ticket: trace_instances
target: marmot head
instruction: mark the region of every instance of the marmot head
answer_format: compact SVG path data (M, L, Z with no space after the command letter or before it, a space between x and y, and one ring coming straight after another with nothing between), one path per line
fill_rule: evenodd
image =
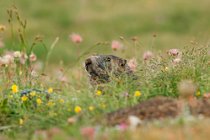
M86 59L85 62L85 68L89 75L91 83L95 85L96 84L105 83L109 82L111 76L118 76L124 73L129 73L130 71L130 69L128 65L127 64L127 60L120 58L116 56L110 55L95 55L97 56L92 56Z

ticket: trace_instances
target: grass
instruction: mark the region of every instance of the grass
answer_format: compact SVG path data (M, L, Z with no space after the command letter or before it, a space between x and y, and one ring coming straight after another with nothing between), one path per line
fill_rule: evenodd
M48 1L40 2L39 0L30 2L26 1L17 2L13 1L18 8L11 6L12 1L7 1L1 2L3 6L1 9L2 16L0 18L6 26L5 30L0 31L0 35L5 43L5 47L1 48L0 91L0 134L0 138L9 139L43 139L51 137L55 139L68 139L72 138L83 139L81 134L82 128L89 127L97 129L97 137L107 139L122 139L121 132L113 127L107 127L104 123L104 117L106 113L114 111L120 108L132 106L150 98L154 96L161 95L175 98L179 97L178 84L184 80L191 80L197 86L196 92L200 92L199 98L210 91L210 68L209 70L210 61L208 41L208 30L210 26L207 13L208 13L207 0L198 3L197 1L169 1L161 0L160 2L152 1L137 1L129 2L124 0L118 1L105 1L101 2L95 1L90 2L82 1L72 2L74 1ZM133 58L137 59L138 66L135 73L139 76L138 85L128 77L122 77L122 79L114 79L106 85L107 90L102 91L102 95L96 95L97 89L91 87L88 83L87 75L82 66L85 58L89 55L102 52L105 53L111 53L128 59ZM184 139L196 135L202 130L202 138L206 137L208 128L205 124L210 120L206 119L202 120L196 119L196 121L183 123L177 122L174 125L164 121L162 126L153 123L141 127L134 131L126 131L123 138L139 139L139 137L144 137L150 139L156 137L161 138L178 138L168 128L181 133L179 137ZM78 44L73 43L69 38L69 34L73 32L81 33L84 41ZM124 46L124 50L114 51L111 50L111 40L118 39ZM148 50L152 51L153 57L148 60L144 61L142 57L143 52ZM179 56L166 54L170 48L179 48ZM25 55L30 58L33 51L37 55L38 60L29 60ZM9 53L5 54L8 50L12 52L19 51L20 55L14 56ZM134 96L135 91L141 91L140 96ZM25 26L23 17L27 17L27 26ZM173 63L177 58L181 58L181 62ZM9 5L9 17L5 12ZM136 41L130 39L135 36L138 37ZM160 131L166 131L168 135L165 135ZM35 35L42 33L44 37ZM124 97L126 93L130 97ZM27 94L22 93L28 90ZM115 12L109 10L113 8ZM190 130L190 125L194 128ZM7 23L8 18L11 22ZM151 135L147 135L149 131Z

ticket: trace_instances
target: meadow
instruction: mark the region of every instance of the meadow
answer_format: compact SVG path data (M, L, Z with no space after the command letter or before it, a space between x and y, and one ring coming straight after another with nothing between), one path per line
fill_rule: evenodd
M110 126L106 124L106 114L122 108L129 108L157 96L163 96L188 102L184 94L189 92L197 102L209 97L210 87L210 49L209 45L210 21L208 6L210 2L206 0L199 1L195 0L188 1L176 0L169 1L165 0L135 0L131 1L123 0L90 1L84 0L73 1L61 0L32 1L22 0L20 1L1 1L0 18L0 133L0 139L31 139L35 140L54 139L176 139L208 139L209 117L197 116L192 118L188 116L180 116L174 119L155 120L131 129L129 125L120 125ZM84 65L85 59L90 56L99 54L112 54L127 59L129 66L138 77L138 85L131 79L114 79L106 85L106 90L99 90L91 86Z

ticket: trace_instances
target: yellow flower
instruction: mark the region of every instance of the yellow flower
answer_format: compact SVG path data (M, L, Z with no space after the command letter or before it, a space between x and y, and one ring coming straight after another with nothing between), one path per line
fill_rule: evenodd
M5 25L0 25L0 32L1 32L5 31L6 27Z
M21 97L21 99L23 102L28 100L28 97L25 95Z
M40 105L42 104L42 100L39 98L37 99L36 100L37 104Z
M59 101L60 103L64 103L64 99L59 99Z
M102 103L100 104L101 108L106 108L106 104Z
M51 101L48 101L47 106L51 107L52 106L55 104Z
M48 88L48 93L53 93L53 88L49 87L51 88Z
M35 95L36 97L36 93L37 92L34 91L30 92L30 96L34 97Z
M201 92L199 91L197 91L195 95L198 97L201 96Z
M18 86L14 84L13 84L11 88L12 89L12 93L17 93L19 90Z
M24 122L23 119L19 119L19 125L23 125Z
M98 90L96 92L97 97L98 95L99 97L102 93L102 91Z
M136 97L140 97L142 95L140 91L135 91L134 96Z
M74 109L74 110L76 113L80 113L82 110L83 109L79 106L76 106Z
M166 66L164 70L167 71L170 69L167 67Z
M93 111L95 108L93 106L89 106L88 110L89 108L89 111Z

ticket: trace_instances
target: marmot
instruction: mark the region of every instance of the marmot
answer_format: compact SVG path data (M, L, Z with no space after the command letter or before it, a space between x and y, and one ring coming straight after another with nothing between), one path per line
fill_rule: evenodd
M113 55L94 55L96 56L91 56L85 60L85 68L88 73L91 85L95 86L98 85L105 83L107 83L110 81L110 77L113 76L117 77L124 74L133 75L133 73L127 63L127 60Z

